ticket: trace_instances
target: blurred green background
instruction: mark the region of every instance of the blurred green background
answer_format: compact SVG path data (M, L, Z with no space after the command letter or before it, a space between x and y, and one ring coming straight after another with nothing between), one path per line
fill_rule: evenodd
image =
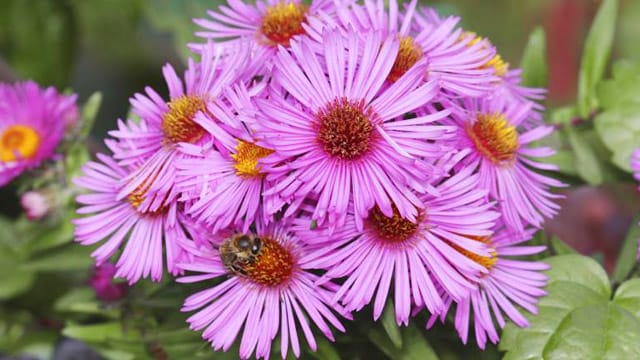
M167 61L179 66L188 55L184 43L196 40L192 35L195 27L189 19L204 16L205 9L218 7L218 0L4 0L0 4L0 57L18 79L33 79L43 84L52 84L61 89L72 88L83 100L96 90L104 93L104 105L100 111L94 134L101 138L106 130L113 127L117 118L126 116L128 109L128 98L148 84L161 92L165 91L160 68ZM452 0L448 1L421 1L435 7L443 13L460 15L466 28L491 39L506 60L517 66L529 34L534 27L541 25L546 29L550 67L549 78L550 100L552 104L566 103L574 98L579 56L587 28L600 2L595 0ZM640 0L622 0L614 57L640 59L640 47L635 46L635 35L640 32ZM6 81L9 76L5 65L0 78Z

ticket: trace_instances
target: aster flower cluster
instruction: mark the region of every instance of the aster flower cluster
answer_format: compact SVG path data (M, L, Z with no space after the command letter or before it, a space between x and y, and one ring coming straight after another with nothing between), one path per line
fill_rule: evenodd
M541 122L543 90L522 87L518 69L510 69L489 41L459 27L457 17L441 17L432 9L419 7L415 0L401 6L396 2L315 0L309 6L299 1L266 0L253 5L231 0L204 19L197 19L203 44L189 44L201 60L190 60L182 77L168 64L162 69L170 93L166 99L150 87L130 99L136 119L121 120L105 142L112 154L99 154L74 182L87 192L78 196L80 218L75 220L77 241L84 245L101 244L92 255L100 265L116 257L115 275L134 283L145 277L160 281L165 270L182 283L206 282L212 286L185 299L183 311L196 312L187 320L217 350L228 350L239 337L241 358L270 356L273 341L279 336L282 356L302 353L298 329L311 349L316 349L313 327L331 340L353 313L371 305L375 320L392 298L397 325L407 325L412 317L424 312L430 316L429 326L452 310L460 337L466 342L472 324L479 347L499 340L498 330L508 318L521 327L528 325L520 309L535 313L537 299L545 294L545 263L509 258L541 252L545 248L521 245L559 209L551 189L563 184L547 175L556 168L542 161L554 151L535 144L554 130Z

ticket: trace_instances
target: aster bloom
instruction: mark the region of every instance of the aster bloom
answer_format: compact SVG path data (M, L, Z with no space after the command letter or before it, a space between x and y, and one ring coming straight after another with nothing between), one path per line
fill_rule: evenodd
M390 86L383 89L383 84L393 65L399 46L399 41L393 37L382 38L373 32L363 40L359 34L351 33L345 37L338 31L327 31L323 39L321 55L312 54L313 39L299 38L291 41L291 51L281 48L277 56L274 76L272 82L274 87L281 86L290 96L286 99L280 96L256 100L259 109L258 134L267 146L275 151L264 163L267 179L276 184L266 193L277 193L283 201L289 204L288 214L293 213L306 198L312 197L318 201L312 217L321 225L327 220L337 227L345 222L348 206L352 203L359 229L372 207L377 206L385 216L393 216L393 205L402 217L416 221L422 202L411 190L423 193L429 190L428 181L438 171L426 161L433 160L447 151L436 141L453 137L452 128L431 124L450 113L445 110L422 116L401 117L432 99L439 91L436 81L424 83L421 76L426 66L425 62L419 63Z
M465 37L462 30L457 27L459 17L448 17L437 22L418 22L416 10L417 0L413 0L405 6L404 11L400 11L397 0L389 1L387 9L383 0L365 0L363 4L354 3L350 6L345 5L338 8L336 12L338 27L345 31L354 29L364 37L373 32L380 32L384 35L398 37L400 44L392 69L387 75L387 81L395 82L404 74L423 58L429 64L423 71L426 80L438 78L440 86L449 93L466 96L482 96L489 92L495 79L493 69L486 65L494 57L495 49L487 45L486 41ZM329 19L314 28L310 34L313 38L322 33L322 28L335 26Z
M259 0L253 5L246 4L239 0L227 0L227 6L220 6L218 12L208 10L208 15L214 20L204 19L194 19L194 22L205 30L196 32L197 36L207 39L222 40L222 44L227 47L232 46L237 42L247 38L253 40L260 45L262 51L274 55L278 46L288 47L290 42L294 37L306 34L308 21L319 14L331 15L335 10L335 2L331 0L313 0L309 6L298 0ZM199 45L191 45L197 49ZM350 4L351 0L343 1Z
M565 184L536 171L557 171L557 166L540 162L533 159L551 156L555 151L548 147L534 147L532 143L541 139L553 132L553 127L542 125L529 129L523 129L522 125L530 118L532 111L532 103L522 104L509 102L502 98L493 97L479 100L465 99L460 102L461 108L455 109L457 104L444 105L453 108L452 117L453 121L459 128L458 147L473 150L466 160L465 165L475 167L481 176L479 186L489 189L491 197L497 202L497 207L502 214L505 225L522 232L527 223L540 228L545 218L552 218L557 212L560 206L553 200L562 197L549 191L551 187L561 187Z
M149 87L145 89L147 95L137 94L131 100L134 113L140 117L140 123L118 121L118 129L108 133L116 139L107 143L121 166L135 166L137 170L128 175L119 194L120 200L144 184L152 184L147 192L155 196L148 196L145 200L160 199L154 202L144 201L140 206L143 211L154 211L161 207L165 197L170 201L178 196L175 185L176 179L175 163L181 155L177 150L179 143L201 144L209 140L207 131L195 121L197 116L212 117L207 107L218 98L226 87L242 74L243 65L249 57L249 47L238 47L236 52L223 60L220 50L209 43L202 54L200 64L190 59L184 78L184 83L177 75L173 67L168 64L162 70L169 89L170 100L166 102L159 94Z
M190 203L187 209L187 214L210 227L216 232L231 225L242 228L245 233L251 225L258 217L262 223L270 221L267 212L262 211L264 202L269 202L269 197L263 197L262 192L270 186L264 181L265 175L261 169L260 160L274 152L255 141L256 137L251 128L251 123L255 121L255 112L251 99L251 94L240 85L229 101L209 106L210 113L218 120L214 121L205 116L196 117L195 121L207 131L217 145L205 144L201 146L189 144L181 144L180 151L187 156L176 162L180 180L178 186L183 194L182 199Z
M547 294L543 289L547 283L547 277L541 272L550 268L544 262L509 259L512 257L517 257L533 255L545 250L545 246L522 246L518 244L529 241L534 231L527 230L525 234L512 232L505 228L498 226L494 235L489 237L475 237L474 240L491 248L491 256L470 256L469 258L485 268L488 272L478 280L475 291L467 298L456 301L455 318L455 326L463 342L467 344L470 322L472 318L477 343L480 348L484 349L488 338L494 344L499 341L499 335L495 327L495 323L502 329L505 324L505 316L518 326L523 327L528 326L528 321L515 305L533 314L537 314L537 303L539 298ZM431 328L438 316L437 314L432 316L427 326ZM446 300L447 308L451 306L454 300L447 296ZM441 322L445 319L446 311L439 316Z
M145 183L128 194L123 200L118 195L122 187L121 179L125 178L131 173L128 169L119 165L109 156L98 154L99 162L90 161L82 167L83 174L73 180L74 184L81 189L87 190L91 193L78 195L76 199L82 206L77 210L78 214L87 216L74 219L76 241L83 245L91 245L104 241L92 254L98 266L105 263L120 250L116 276L126 278L131 285L140 279L150 277L155 281L161 280L163 272L163 249L166 254L166 262L167 270L174 275L180 272L175 263L183 260L183 249L189 246L183 239L187 238L185 227L187 221L178 209L177 202L167 202L166 198L160 199L161 205L154 211L142 211L140 205L151 195L146 192L151 184Z
M178 282L189 283L219 279L223 280L210 288L194 294L185 300L182 311L198 311L188 319L191 329L204 330L202 336L209 341L214 349L227 351L240 335L240 358L248 359L255 353L256 358L266 358L270 356L272 342L279 333L282 358L286 358L290 346L296 358L300 356L300 342L297 328L301 328L307 343L312 350L316 351L316 342L310 326L315 325L326 337L333 341L333 335L329 324L341 331L345 331L336 313L349 317L339 306L330 306L336 287L329 282L321 286L314 285L318 278L306 264L309 252L301 240L284 222L265 226L258 223L256 234L240 235L240 231L234 236L243 236L246 240L258 238L258 251L256 256L244 262L237 262L231 267L225 265L229 256L235 256L225 246L221 246L226 236L233 236L231 231L211 236L211 247L201 249L190 263L180 265L184 270L202 273L178 278Z
M487 191L477 188L479 176L468 169L449 178L437 186L439 196L423 195L424 210L420 210L416 223L403 218L394 210L393 216L386 216L377 207L370 211L363 231L358 230L355 224L354 214L350 214L346 225L327 237L317 235L303 237L312 241L316 255L313 262L314 266L329 269L323 279L347 277L334 297L346 306L347 310L359 310L374 300L373 317L378 319L393 287L396 320L398 324L408 324L412 306L425 307L432 313L438 313L444 309L444 303L437 289L442 287L450 297L460 300L464 299L474 287L473 279L477 279L486 269L473 261L473 257L490 256L489 249L482 244L468 238L475 236L489 236L499 214L490 210L494 206L486 200Z
M29 81L12 85L6 84L0 84L0 186L3 186L26 170L34 169L44 161L51 158L64 135L65 125L69 122L69 118L77 114L76 102L76 95L61 95L52 87L42 89L34 81Z

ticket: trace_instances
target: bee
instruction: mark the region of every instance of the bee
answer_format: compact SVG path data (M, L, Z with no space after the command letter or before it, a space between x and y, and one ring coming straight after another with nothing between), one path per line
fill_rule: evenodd
M260 238L252 234L247 235L243 234L234 234L234 235L224 240L219 249L223 265L231 272L235 274L246 275L245 266L254 262L262 249L262 242Z

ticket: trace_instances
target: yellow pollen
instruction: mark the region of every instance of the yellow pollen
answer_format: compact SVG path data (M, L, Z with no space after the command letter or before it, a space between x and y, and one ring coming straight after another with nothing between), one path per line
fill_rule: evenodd
M518 133L515 127L509 123L503 114L496 113L490 114L478 114L476 120L473 124L466 127L467 133L478 151L495 164L504 165L511 164L515 158L519 146L518 137Z
M305 31L302 25L306 20L306 16L308 9L307 5L291 2L281 1L278 4L268 7L260 25L260 32L266 39L267 44L273 46L282 45L288 48L290 40L293 36L305 34Z
M485 244L490 247L490 256L488 257L481 256L464 249L457 245L452 243L449 244L459 252L471 260L484 267L485 269L490 270L494 267L498 259L498 255L496 249L492 246L490 237L486 237L468 236L469 239L477 241Z
M231 156L236 163L234 167L236 170L236 175L244 177L260 177L264 175L260 172L261 168L258 164L259 160L273 153L275 151L261 147L255 144L238 140L238 144L236 147L236 153L231 155Z
M246 273L246 277L257 284L268 286L277 286L285 282L290 279L294 269L294 257L290 251L275 240L268 237L261 237L262 245L260 250L254 261L252 261L243 266L243 269Z
M509 64L504 61L499 54L497 54L482 66L479 68L485 69L493 67L496 75L502 77L508 72L509 68ZM461 35L461 39L472 38L467 44L468 47L472 46L482 41L484 39L472 32L463 32Z
M405 37L401 38L398 53L392 68L387 78L388 81L395 82L418 62L423 57L423 52L421 48L416 45L410 35Z
M370 210L367 220L371 227L375 232L378 238L386 241L390 243L401 243L409 239L415 235L423 218L422 212L419 213L416 223L402 217L400 215L395 205L394 204L392 217L386 217L377 206Z
M36 154L41 140L39 135L32 127L21 125L10 125L0 135L0 160L4 162L14 161L20 159L32 159Z
M201 126L194 122L194 117L199 111L206 112L207 110L205 101L201 98L196 96L183 96L168 103L169 110L162 116L162 130L166 140L170 143L187 142L192 143L197 141L204 135L205 131Z

